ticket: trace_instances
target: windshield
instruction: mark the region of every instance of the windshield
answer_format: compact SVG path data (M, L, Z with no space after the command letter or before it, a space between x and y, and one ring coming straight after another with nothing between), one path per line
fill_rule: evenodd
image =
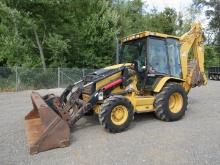
M122 48L120 54L120 63L133 63L135 59L136 60L140 60L139 61L142 66L144 66L146 62L146 39L144 38L145 39L140 39L123 43Z

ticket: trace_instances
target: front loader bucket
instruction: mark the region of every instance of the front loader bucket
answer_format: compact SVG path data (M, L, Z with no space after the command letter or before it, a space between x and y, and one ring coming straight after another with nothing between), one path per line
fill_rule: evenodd
M30 154L35 154L39 152L49 150L55 148L68 146L70 142L69 137L70 139L70 129L68 123L63 120L62 119L57 113L52 110L38 93L32 91L31 98L33 106L33 110L28 113L25 117L25 122L27 141L29 146L30 152Z

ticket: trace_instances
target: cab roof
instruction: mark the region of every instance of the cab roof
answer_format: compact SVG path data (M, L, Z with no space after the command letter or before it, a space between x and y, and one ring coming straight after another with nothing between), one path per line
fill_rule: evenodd
M130 35L126 37L123 37L121 40L122 43L125 42L137 39L143 38L149 36L153 36L163 38L172 38L177 39L179 40L180 38L176 36L170 35L165 34L161 33L146 31L142 32L141 32Z

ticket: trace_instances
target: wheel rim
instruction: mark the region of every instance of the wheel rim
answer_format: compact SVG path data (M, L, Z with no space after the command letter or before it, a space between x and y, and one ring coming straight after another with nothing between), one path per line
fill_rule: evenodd
M121 125L125 123L128 117L128 111L126 107L122 105L117 105L119 106L114 107L111 113L111 121L116 125Z
M172 113L177 113L181 111L183 104L183 98L181 94L176 92L172 94L169 99L169 108Z

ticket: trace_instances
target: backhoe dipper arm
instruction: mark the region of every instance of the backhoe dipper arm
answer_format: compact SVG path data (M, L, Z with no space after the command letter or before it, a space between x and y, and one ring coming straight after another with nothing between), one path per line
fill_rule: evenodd
M207 79L205 75L204 68L204 42L202 28L200 22L196 22L192 24L190 31L186 33L180 37L181 49L180 48L181 60L183 78L185 81L183 85L185 89L187 92L193 87L194 87L207 84ZM189 52L192 47L193 56L193 60L188 64Z

